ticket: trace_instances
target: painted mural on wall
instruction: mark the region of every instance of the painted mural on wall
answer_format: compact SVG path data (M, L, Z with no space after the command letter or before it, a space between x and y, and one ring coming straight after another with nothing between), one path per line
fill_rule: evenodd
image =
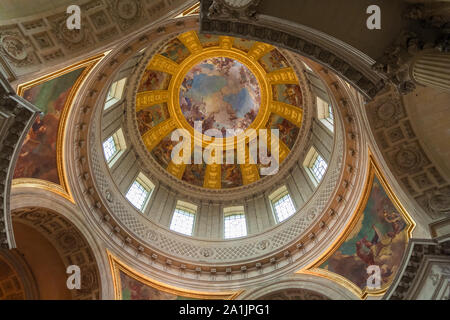
M160 71L151 70L147 69L144 73L140 82L138 92L157 90L167 90L171 79L171 75Z
M179 39L175 38L166 44L164 48L162 49L160 54L167 58L168 58L177 63L180 63L190 55L190 52Z
M274 49L268 53L261 58L259 62L260 62L266 72L272 72L280 69L289 67L288 63L284 57L277 49Z
M392 281L395 274L398 269L408 242L408 223L390 199L378 178L375 174L370 193L365 207L354 227L339 247L319 268L327 270L345 277L362 290L366 289L368 276L367 271L367 267L371 265L376 265L380 267L381 273L381 288L385 287Z
M171 293L165 292L149 286L129 276L125 272L120 272L121 294L123 300L196 300L196 299L179 296Z
M235 152L233 164L222 163L221 168L221 178L222 188L232 188L241 186L243 183L242 173L240 167L241 166L237 164L238 162L237 154ZM224 160L226 156L224 153Z
M171 138L171 133L161 140L161 141L151 152L151 153L154 158L163 168L167 168L168 166L171 161L171 154L173 149L177 143L176 141L172 141Z
M279 101L284 103L293 105L298 107L302 107L302 94L300 86L291 84L280 84L278 85L274 85L273 88L273 98L275 101Z
M233 43L233 47L246 52L250 51L251 48L255 45L256 41L239 38L235 38Z
M198 36L199 39L202 44L203 47L206 48L219 45L219 37L218 35L202 34L199 33Z
M292 149L294 145L300 130L299 128L289 121L275 114L271 114L271 115L267 124L268 129L279 129L279 139L290 149Z
M187 165L182 178L185 182L201 187L203 186L205 173L206 171L206 165L203 161L201 164L191 164Z
M33 124L24 141L15 169L14 178L33 178L46 180L60 185L57 166L57 141L60 119L71 90L85 68L81 68L35 86L25 91L23 97L30 102L39 108L42 111Z
M154 105L147 107L142 110L138 111L136 115L137 117L138 126L140 134L143 135L149 130L169 118L169 112L166 103Z

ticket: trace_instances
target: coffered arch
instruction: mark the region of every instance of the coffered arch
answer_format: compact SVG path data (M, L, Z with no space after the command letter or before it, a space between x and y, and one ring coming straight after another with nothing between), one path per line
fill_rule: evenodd
M72 298L77 299L108 299L113 296L113 290L106 253L80 216L79 209L72 203L64 197L47 190L22 185L13 188L11 200L11 208L13 221L36 231L49 241L59 254L66 269L70 265L78 265L81 269L81 280L82 286L80 291L72 291Z

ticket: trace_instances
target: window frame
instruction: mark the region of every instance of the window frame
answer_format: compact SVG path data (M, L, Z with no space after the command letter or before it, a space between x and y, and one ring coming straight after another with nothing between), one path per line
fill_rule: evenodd
M283 185L269 195L269 199L276 223L280 223L285 221L295 215L297 211L297 207L294 200L291 196L289 191L286 185ZM293 210L291 214L280 220L280 216L276 208L276 204L281 200L286 197L287 195L292 206Z
M319 120L330 132L334 132L334 116L332 103L331 103L319 96L316 96L317 115Z
M307 154L306 158L305 156L304 167L307 172L310 179L316 187L318 186L325 176L328 169L328 163L322 155L312 146ZM322 159L325 164L325 169L322 176L321 175L320 180L319 180L314 171L313 168L315 166L316 162L319 157Z
M116 132L109 137L102 143L103 153L106 161L110 169L111 168L112 168L116 162L122 155L125 151L127 147L126 144L125 139L122 128L119 128ZM109 158L111 159L107 159L105 151L104 145L111 137L113 139L116 152Z
M152 195L155 188L155 186L141 171L137 176L132 182L128 188L127 192L125 195L125 197L132 206L136 209L142 213L144 213L147 206L150 201ZM141 208L139 208L132 202L128 196L129 193L132 187L135 183L139 184L146 192L147 193L145 198L143 202L142 203Z
M178 200L172 214L172 217L169 226L169 230L185 236L193 236L195 231L197 212L198 207L194 204L180 200ZM176 230L174 224L174 220L177 215L178 214L188 214L192 216L192 224L190 234L185 233L179 230L180 229Z
M248 229L247 218L245 212L244 206L234 206L232 207L227 207L223 209L223 238L227 240L242 238L248 236ZM227 237L227 218L233 217L236 216L242 216L244 225L244 228L245 234L240 235L236 236L231 236Z
M104 110L106 110L112 107L113 106L122 99L124 91L125 91L125 86L127 81L127 77L125 77L120 79L113 82L112 83L109 88L106 96L104 106Z

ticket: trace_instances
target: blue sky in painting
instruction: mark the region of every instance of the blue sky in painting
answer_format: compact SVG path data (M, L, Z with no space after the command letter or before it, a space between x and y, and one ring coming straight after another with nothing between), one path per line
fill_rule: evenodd
M224 101L225 101L231 104L233 108L236 112L237 117L241 118L245 117L245 114L251 111L253 106L253 101L251 98L250 94L248 92L247 88L243 88L238 92L240 93L236 94L228 95L224 96Z

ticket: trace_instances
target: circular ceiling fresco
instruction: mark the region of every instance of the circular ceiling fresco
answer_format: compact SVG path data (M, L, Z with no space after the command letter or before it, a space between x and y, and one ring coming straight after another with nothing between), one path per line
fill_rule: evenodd
M207 131L211 129L218 129L224 136L234 136L239 129L246 130L255 119L260 107L261 101L259 85L253 73L244 65L238 61L224 57L214 57L203 61L196 65L188 72L183 81L180 92L180 107L185 118L194 129L194 122L201 124L202 132L208 135Z
M188 31L171 40L152 56L140 80L136 96L136 116L138 128L145 146L157 163L175 177L189 184L210 189L221 189L234 188L254 183L265 177L262 169L269 166L268 161L275 162L279 165L285 160L298 138L303 118L303 102L301 89L295 72L278 49L268 44L231 37L199 34L195 31ZM193 147L186 153L190 153L192 161L177 162L173 160L172 152L178 148L179 140L172 141L173 133L178 129L184 129L191 139ZM278 133L279 158L271 154L272 137L261 144L262 130L270 137L270 129L276 129ZM251 144L255 141L259 142L256 153L250 154ZM207 149L220 144L224 148L211 151ZM260 150L263 145L268 149L267 154L261 154ZM243 158L238 156L238 150L245 150ZM234 149L234 155L228 156L229 149ZM207 158L212 161L193 161ZM208 150L209 156L204 155Z

